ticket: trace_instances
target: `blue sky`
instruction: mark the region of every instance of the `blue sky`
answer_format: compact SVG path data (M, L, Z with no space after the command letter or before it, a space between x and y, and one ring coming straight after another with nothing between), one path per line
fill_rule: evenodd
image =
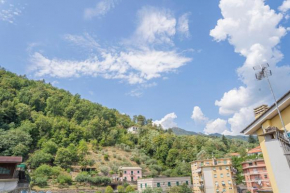
M200 1L148 0L144 1L128 0L65 1L28 1L0 0L0 66L18 74L24 74L33 79L44 79L57 87L69 90L72 94L79 93L84 98L118 110L131 116L141 114L154 120L165 128L176 126L192 131L210 133L238 134L253 118L252 108L264 103L269 104L273 103L265 81L255 82L252 67L261 63L268 62L274 75L271 79L278 97L289 90L290 75L289 58L286 53L289 53L288 16L290 0L206 0Z

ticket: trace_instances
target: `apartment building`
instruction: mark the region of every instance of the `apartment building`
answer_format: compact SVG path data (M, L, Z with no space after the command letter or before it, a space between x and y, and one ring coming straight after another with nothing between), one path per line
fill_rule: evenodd
M213 158L213 159L200 160L192 162L191 163L192 177L193 185L193 189L194 193L236 193L237 191L235 180L235 176L236 170L232 167L232 163L230 158L223 158L217 159Z
M142 179L138 179L137 184L138 188L138 192L142 192L143 191L147 188L161 188L163 192L167 192L170 188L184 184L186 184L189 186L191 186L191 181L190 177L165 177L161 178L154 178Z
M262 150L260 146L258 146L248 151L247 154L248 156L257 155L257 156L261 154L262 154Z
M120 174L120 178L118 178L122 181L132 182L136 181L141 178L142 178L142 168L140 167L121 167L119 168Z
M257 134L259 141L262 151L268 174L272 188L274 193L289 193L290 171L290 144L287 138L281 123L278 113L276 109L275 104L274 104L268 108L261 108L266 110L264 111L258 111L259 115L255 115L256 119L245 128L241 133L248 135L252 135ZM290 91L276 101L279 109L287 131L287 134L290 130Z
M252 193L265 192L272 192L272 189L268 174L264 160L265 159L254 159L256 160L251 160L243 162L242 164L243 170L243 174L245 178L245 184L247 185L247 189Z

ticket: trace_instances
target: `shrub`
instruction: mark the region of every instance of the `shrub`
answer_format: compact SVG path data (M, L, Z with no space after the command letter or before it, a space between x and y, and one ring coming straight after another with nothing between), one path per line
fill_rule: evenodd
M135 190L132 186L128 185L130 186L127 186L125 192L128 193L136 191Z
M37 186L43 187L47 185L47 182L48 178L44 176L40 176L36 177L33 181L34 181L34 184L39 185Z
M33 172L34 177L35 176L48 176L48 177L52 175L52 170L51 166L44 164L40 166Z
M57 178L57 182L61 184L71 184L72 183L72 179L70 175L66 174L60 174Z
M125 189L124 186L120 185L118 186L117 187L118 193L125 193Z
M90 177L87 172L82 172L80 173L76 176L75 181L80 182L88 182L90 179Z
M101 166L100 169L100 170L106 177L109 173L109 167L105 166Z
M31 168L36 168L42 164L49 163L53 158L54 157L50 154L46 153L42 151L36 151L28 160L27 162L30 164Z
M113 193L114 191L112 187L111 186L107 186L105 190L105 193Z
M104 155L104 160L107 161L109 160L109 155L107 154Z

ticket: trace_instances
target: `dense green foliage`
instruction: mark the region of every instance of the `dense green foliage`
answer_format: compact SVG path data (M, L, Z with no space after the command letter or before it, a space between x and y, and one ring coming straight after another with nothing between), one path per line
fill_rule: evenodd
M121 114L117 110L108 108L81 98L79 94L74 95L62 89L58 89L42 81L29 80L24 76L19 76L0 68L0 155L23 155L30 168L35 169L32 176L33 183L45 187L47 179L54 178L61 184L70 184L71 180L64 171L56 174L55 168L69 169L74 164L85 166L94 164L93 160L85 160L89 149L88 142L95 151L105 146L116 146L132 153L132 159L142 167L149 168L152 177L162 174L168 176L187 176L191 174L189 162L198 159L214 157L223 157L230 152L238 152L243 155L246 148L250 148L256 145L252 137L248 142L237 139L229 139L225 137L220 137L200 135L186 136L177 136L170 130L164 130L159 126L152 125L152 120L141 115L135 116L131 119L128 115ZM95 176L91 177L81 173L75 180L79 182L89 182L93 184L101 184L105 185L109 183L108 178ZM140 128L138 134L128 134L126 128L134 125ZM102 175L108 175L109 169L101 168ZM106 162L111 158L107 155L103 155ZM50 172L44 178L43 170ZM111 167L112 172L116 172L116 168Z

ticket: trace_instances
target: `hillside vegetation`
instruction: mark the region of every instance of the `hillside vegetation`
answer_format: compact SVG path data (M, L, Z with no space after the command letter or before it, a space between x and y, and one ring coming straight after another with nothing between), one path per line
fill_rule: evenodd
M173 176L181 176L190 175L190 162L196 159L210 158L211 156L222 157L231 152L239 152L245 156L245 149L253 147L257 144L237 139L228 139L224 137L213 137L197 135L191 136L177 136L170 130L164 130L159 126L152 125L152 120L140 115L132 117L120 113L115 109L110 109L96 103L83 99L78 94L74 95L62 89L58 89L42 81L29 80L24 76L20 76L0 68L0 155L12 155L23 156L31 171L30 175L32 185L47 186L47 182L62 185L87 182L94 185L102 186L110 183L106 176L111 173L116 173L119 165L138 165L146 170L146 176L156 176L160 175ZM96 165L97 171L89 174L85 173L75 174L72 180L69 174L75 166L87 167ZM140 127L138 134L127 133L127 128L133 125Z

